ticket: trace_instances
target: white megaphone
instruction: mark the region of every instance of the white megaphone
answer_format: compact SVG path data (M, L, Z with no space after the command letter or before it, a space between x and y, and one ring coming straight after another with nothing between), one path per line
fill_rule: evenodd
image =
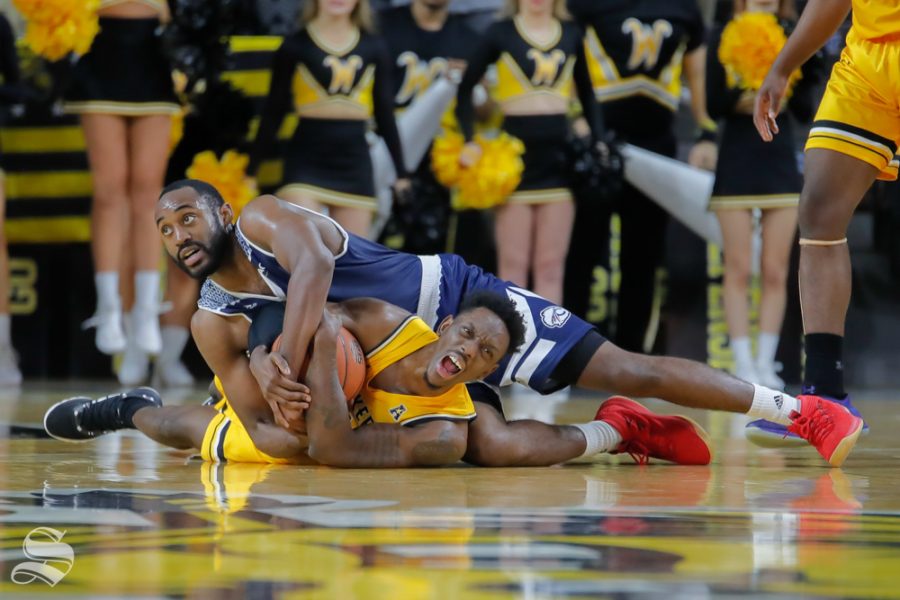
M440 129L441 119L456 95L457 85L446 77L439 77L402 113L397 118L397 125L403 152L404 166L410 173L418 167ZM370 143L370 155L372 160L376 194L378 201L378 215L375 231L379 231L391 208L391 186L396 179L396 172L385 142L382 138L376 136L373 143Z
M718 221L713 213L708 210L708 204L713 189L714 175L707 171L696 168L677 160L628 144L622 144L621 153L625 159L624 168L625 179L632 185L654 201L696 234L708 241L722 246L722 235Z

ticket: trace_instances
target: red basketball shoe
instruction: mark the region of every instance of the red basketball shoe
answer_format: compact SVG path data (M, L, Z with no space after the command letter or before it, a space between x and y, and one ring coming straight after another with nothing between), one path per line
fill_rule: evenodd
M639 464L648 464L650 457L685 465L708 465L711 459L711 453L708 434L697 423L686 417L657 415L633 400L620 396L614 396L605 401L598 410L594 420L603 420L615 428L624 439L612 453L627 453Z
M793 411L790 416L792 423L787 430L808 441L833 467L840 467L854 446L863 428L863 419L852 414L843 406L814 395L801 395L797 397L801 404L801 412Z

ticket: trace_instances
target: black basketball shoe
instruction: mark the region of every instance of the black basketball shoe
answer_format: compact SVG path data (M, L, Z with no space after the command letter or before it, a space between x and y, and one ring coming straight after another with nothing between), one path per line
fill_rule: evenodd
M50 407L44 415L44 428L50 436L61 441L74 442L87 441L101 435L122 429L134 428L132 417L138 409L151 406L162 407L162 401L158 391L148 387L141 387L96 399L84 397L75 397L63 400Z

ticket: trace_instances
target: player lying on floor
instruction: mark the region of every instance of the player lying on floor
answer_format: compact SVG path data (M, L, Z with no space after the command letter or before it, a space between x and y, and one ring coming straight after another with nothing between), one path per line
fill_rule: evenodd
M163 191L156 208L157 227L169 256L189 275L204 282L192 326L194 341L212 371L220 376L228 395L262 395L277 421L287 428L282 399L264 392L278 374L272 363L251 355L252 373L246 359L248 325L263 304L286 304L282 352L293 373L301 366L327 300L338 302L359 297L377 297L418 315L432 328L457 311L463 297L472 290L491 290L512 299L526 323L526 339L521 349L505 358L485 382L495 387L517 382L545 394L569 385L600 391L659 398L685 406L741 412L787 425L790 433L810 442L831 465L839 466L850 452L862 430L863 421L838 404L810 395L795 397L737 379L697 362L671 357L649 356L624 351L603 338L594 328L565 309L468 264L456 255L416 256L392 250L346 232L334 220L270 196L262 196L246 204L236 224L232 210L215 188L194 179L172 183ZM486 401L478 419L470 424L468 462L489 466L508 464L547 464L544 449L560 436L558 430L530 422L507 422L499 410L499 398L488 385L475 384L470 394ZM589 437L587 453L605 441L599 437Z
M67 441L82 441L117 429L136 428L160 443L180 449L199 448L205 460L288 463L315 461L326 465L350 467L390 467L443 465L458 462L466 453L469 422L475 418L475 408L464 383L489 376L503 357L521 346L525 327L512 301L498 294L481 290L466 297L457 316L445 318L435 334L421 319L395 306L375 299L359 299L329 305L314 338L305 378L310 395L287 372L281 389L291 430L278 426L267 403L254 395L250 404L243 397L223 398L216 406L163 407L158 394L148 387L95 400L80 397L65 400L48 409L43 423L50 436ZM604 438L598 448L690 464L708 464L711 455L702 429L687 418L655 416L635 402L621 398L607 401L598 412L598 421L578 426L557 426L558 441L546 448L535 448L535 454L545 453L543 464L552 464L584 455L591 436ZM337 376L338 335L341 325L356 337L365 353L366 376L360 396L350 407ZM276 318L257 316L256 327L282 322L279 311ZM272 331L251 331L251 339L274 338ZM268 358L287 368L276 352Z

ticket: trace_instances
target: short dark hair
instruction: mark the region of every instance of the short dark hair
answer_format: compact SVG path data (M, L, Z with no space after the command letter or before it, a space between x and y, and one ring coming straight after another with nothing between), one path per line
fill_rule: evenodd
M503 321L509 336L509 346L506 354L510 355L519 350L525 340L525 324L513 301L506 296L496 292L485 290L479 290L467 294L463 299L457 312L457 316L477 308L484 308L494 313Z
M159 199L169 193L183 188L188 187L197 192L200 197L208 200L212 208L219 208L225 203L224 199L218 190L210 184L201 180L195 179L180 179L165 186L160 194Z

